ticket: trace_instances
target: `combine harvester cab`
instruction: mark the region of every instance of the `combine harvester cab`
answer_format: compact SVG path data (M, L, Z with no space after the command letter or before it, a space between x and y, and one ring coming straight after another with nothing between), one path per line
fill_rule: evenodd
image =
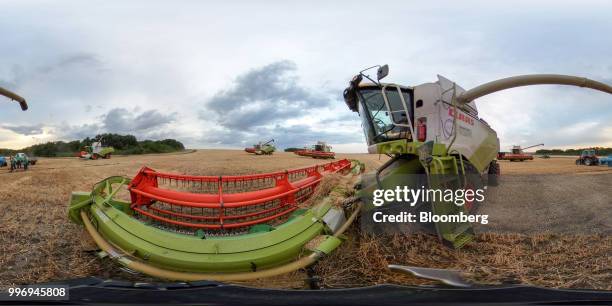
M328 164L280 172L241 176L192 176L159 172L145 167L131 180L124 177L110 177L95 185L91 193L76 192L72 194L69 215L73 222L84 225L105 256L111 257L129 269L162 279L186 281L204 280L241 281L287 273L307 266L334 250L342 241L342 234L357 216L360 205L345 213L341 207L334 207L328 197L319 203L309 203L310 199L324 175L335 173L348 174L354 169L361 169L361 164L346 159ZM120 200L118 194L127 188L130 200Z
M359 114L370 154L386 154L392 158L378 169L375 176L362 179L358 193L365 202L367 212L374 209L371 199L374 189L394 189L402 185L417 190L423 183L430 189L454 189L461 188L465 190L496 184L500 169L496 159L500 146L496 132L478 114L475 99L498 91L521 86L544 84L558 84L585 87L612 93L612 87L593 80L573 76L544 74L516 76L486 83L467 91L441 75L436 82L412 86L403 86L379 81L388 75L388 65L368 67L353 78L344 92L344 100L350 110ZM442 241L455 247L461 247L473 239L474 233L469 223L434 223L435 230ZM420 202L416 206L427 204L431 213L440 217L444 215L457 215L474 211L477 207L471 203L461 206L456 205L449 201ZM378 68L376 79L364 73L373 68ZM413 179L420 174L426 177L425 183Z

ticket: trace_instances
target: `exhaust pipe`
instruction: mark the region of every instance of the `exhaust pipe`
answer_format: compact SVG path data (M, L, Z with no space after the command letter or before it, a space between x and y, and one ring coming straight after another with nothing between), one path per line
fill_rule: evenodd
M28 109L28 106L26 100L22 97L12 92L1 87L0 88L0 94L18 102L20 105L22 110L24 111Z
M567 85L590 88L596 90L612 94L612 87L604 83L592 80L587 78L567 75L549 74L535 74L531 75L522 75L505 78L486 83L464 92L456 97L456 102L465 104L483 96L499 91L511 88L533 85L553 84L554 85Z

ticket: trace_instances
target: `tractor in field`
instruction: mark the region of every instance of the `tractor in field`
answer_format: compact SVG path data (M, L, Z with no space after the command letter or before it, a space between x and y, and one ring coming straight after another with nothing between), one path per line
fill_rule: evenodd
M30 163L29 157L24 153L21 152L16 154L10 158L10 172L12 172L18 169L22 169L25 171L27 171L29 167Z
M529 153L523 152L527 149L545 145L542 143L540 144L534 145L523 148L519 145L514 145L511 152L510 153L506 152L499 152L497 158L499 160L508 160L512 162L514 161L518 161L533 160L533 155Z
M254 144L253 147L248 148L244 148L247 153L252 153L256 155L272 155L274 151L275 152L276 148L274 145L274 139L272 139L265 142L259 142L258 144Z
M496 159L500 147L497 135L490 125L478 115L475 99L502 90L522 86L542 84L559 84L591 88L612 94L612 87L606 84L580 77L547 74L515 76L486 83L466 91L454 82L438 75L438 81L414 86L405 86L379 81L388 75L388 65L371 67L361 71L351 80L343 95L345 103L351 111L357 112L361 119L369 153L387 155L392 157L371 176L362 176L357 192L366 208L362 213L367 214L375 210L372 199L374 191L395 189L401 186L417 189L424 185L431 189L474 189L496 184L500 169ZM433 230L443 242L457 248L472 240L474 235L470 222L434 222ZM463 205L457 205L451 201L439 200L435 202L420 201L408 209L425 210L440 217L450 217L474 211L478 206L468 201ZM371 77L364 72L377 67L376 77ZM420 182L420 175L427 179ZM362 220L368 219L365 215Z
M114 148L109 146L103 146L101 141L96 141L89 146L85 146L82 151L77 156L83 159L89 159L96 160L100 158L109 159L114 151Z
M580 165L593 166L599 165L600 163L598 156L596 155L596 151L592 149L588 149L590 150L583 150L581 153L580 157L575 161L576 165Z
M335 159L335 152L331 151L332 147L325 142L319 141L309 149L305 148L306 149L295 151L294 153L301 156L306 156L314 158L329 159Z

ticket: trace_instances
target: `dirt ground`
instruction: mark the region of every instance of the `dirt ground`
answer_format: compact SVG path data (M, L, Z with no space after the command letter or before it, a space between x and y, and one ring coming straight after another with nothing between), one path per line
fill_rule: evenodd
M489 188L486 203L478 213L489 214L489 224L481 227L481 231L536 234L550 233L561 234L612 234L612 189L610 185L612 181L612 167L602 166L578 166L574 164L575 157L557 157L549 159L536 158L534 161L518 162L500 161L502 174L497 187Z
M542 207L541 201L516 201L514 209L507 205L486 207L491 215L502 211L504 222L498 221L498 230L518 233L482 233L476 241L460 251L441 247L435 237L425 235L372 237L352 231L347 242L329 257L324 259L311 269L323 286L332 287L360 286L383 283L421 284L429 282L387 271L386 264L404 264L457 269L465 272L470 279L485 283L515 282L557 287L612 289L611 263L612 243L608 231L587 231L589 227L609 229L611 198L601 188L610 188L612 168L575 166L573 158L554 158L522 162L500 162L507 185L497 190L504 198L517 195L520 190L524 194L541 195L557 204L551 216L549 203ZM242 151L224 150L199 150L193 153L133 156L115 156L109 160L83 161L75 158L39 159L39 163L26 172L8 173L7 168L0 168L0 287L4 286L88 276L107 278L143 279L118 268L112 261L99 259L83 242L83 229L67 219L68 202L71 191L89 191L94 183L113 175L133 176L144 165L157 170L198 175L223 175L267 172L319 164L326 161L297 156L289 153L276 153L272 156L253 156ZM300 287L304 285L305 271L259 282L251 285L274 287ZM388 159L384 156L361 154L339 154L338 158L356 158L365 163L368 170L373 170ZM567 227L568 213L581 215L580 225ZM569 190L561 198L545 196L558 189ZM571 228L570 232L547 232L549 224L554 229Z

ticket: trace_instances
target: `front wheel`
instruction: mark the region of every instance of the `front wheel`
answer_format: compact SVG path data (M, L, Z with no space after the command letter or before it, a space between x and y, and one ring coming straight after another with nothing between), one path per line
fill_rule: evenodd
M488 171L488 185L493 186L498 186L499 184L498 180L500 175L501 175L501 169L499 163L498 164L495 160L490 163L490 165Z

